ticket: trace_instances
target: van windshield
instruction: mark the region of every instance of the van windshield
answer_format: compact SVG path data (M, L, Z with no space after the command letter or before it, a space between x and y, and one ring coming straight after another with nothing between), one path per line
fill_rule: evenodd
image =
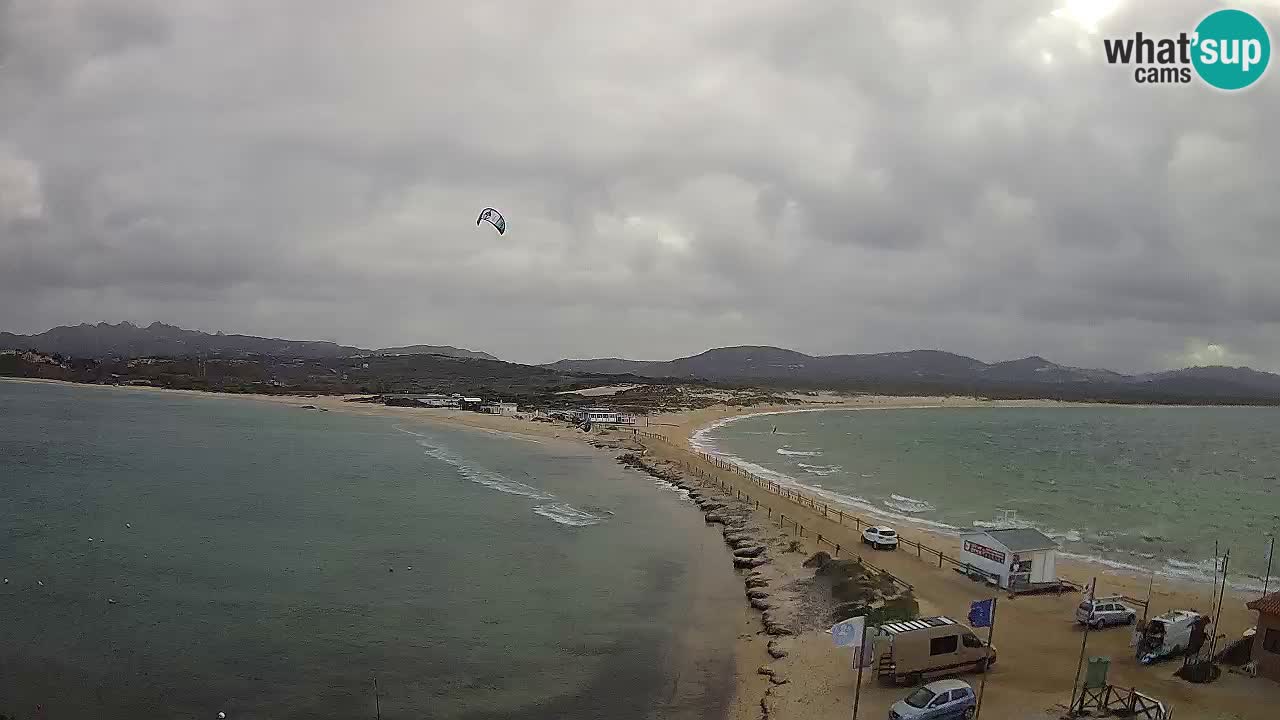
M927 688L922 687L917 689L905 698L905 702L909 705L916 708L923 708L927 706L930 701L934 698L936 694Z

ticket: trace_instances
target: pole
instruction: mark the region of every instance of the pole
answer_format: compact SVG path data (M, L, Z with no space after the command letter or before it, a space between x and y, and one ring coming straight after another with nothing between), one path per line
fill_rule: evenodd
M1147 620L1153 593L1154 577L1154 571L1152 571L1149 581L1149 587L1146 605L1144 608L1143 620L1143 624L1145 624Z
M1269 581L1274 553L1275 541L1274 533L1270 538L1266 575L1265 574L1263 596L1267 594L1269 587Z
M373 679L375 694L376 716L377 720L381 720L380 707L380 699L376 677L374 674Z
M1083 667L1084 660L1086 653L1088 635L1090 630L1090 624L1087 617L1086 619L1082 642L1080 656L1078 660L1076 677L1073 683L1071 703L1069 707L1069 712L1071 716L1075 716L1075 711L1076 696L1080 681L1080 677ZM1091 582L1089 598L1091 602L1094 598L1094 594L1096 589L1096 575Z
M986 656L983 666L983 674L975 710L974 720L976 720L980 715L987 677L989 673L989 663L992 643L996 621L998 600L998 596L992 598L992 611L991 626L989 627L988 640L986 651Z
M1210 645L1209 654L1209 659L1211 662L1216 651L1219 624L1222 606L1225 602L1225 590L1227 578L1227 571L1229 563L1230 549L1228 549L1223 558L1222 581L1222 588L1219 602L1213 625L1213 634Z
M855 689L855 696L852 719L857 720L860 697L860 690L862 682L864 659L866 656L865 646L866 638L866 618L863 619L861 638L856 651L858 653L857 658L858 671Z

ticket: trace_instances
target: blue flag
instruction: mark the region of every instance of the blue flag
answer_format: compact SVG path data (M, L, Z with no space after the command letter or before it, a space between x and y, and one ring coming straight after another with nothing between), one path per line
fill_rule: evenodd
M995 598L972 602L968 616L971 627L991 627L993 618L994 606Z

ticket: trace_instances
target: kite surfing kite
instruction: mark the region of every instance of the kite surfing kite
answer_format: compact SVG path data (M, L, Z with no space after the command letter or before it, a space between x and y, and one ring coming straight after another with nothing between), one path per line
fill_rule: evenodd
M480 214L476 223L478 227L482 221L487 221L493 225L498 231L500 235L505 233L506 222L502 215L495 208L484 208Z

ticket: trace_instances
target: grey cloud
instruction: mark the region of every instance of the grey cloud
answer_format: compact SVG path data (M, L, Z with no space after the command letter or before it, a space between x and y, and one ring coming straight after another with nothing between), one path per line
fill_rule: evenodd
M1280 286L1272 122L1280 107L1275 77L1239 96L1194 87L1141 87L1102 59L1100 38L1051 13L1061 1L906 2L876 5L778 0L622 3L387 2L373 9L347 2L227 3L0 0L0 328L33 333L54 324L124 319L376 345L428 342L468 345L524 362L603 354L659 359L728 343L775 343L817 353L940 347L992 359L1037 353L1065 363L1142 370L1162 366L1199 341L1280 370ZM1202 2L1121 2L1100 24L1103 35L1186 30L1205 11ZM473 225L484 205L500 206L511 224L504 237Z

